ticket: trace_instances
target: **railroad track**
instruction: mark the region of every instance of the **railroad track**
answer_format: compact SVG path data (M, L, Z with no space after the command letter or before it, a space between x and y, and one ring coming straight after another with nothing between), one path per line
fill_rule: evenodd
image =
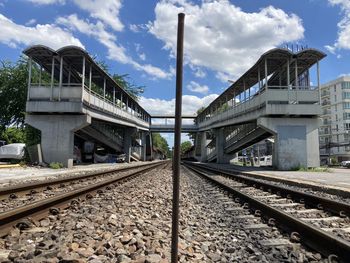
M106 172L86 175L69 178L65 178L48 181L42 181L23 185L19 185L0 190L0 196L15 199L18 195L28 193L32 195L41 189L51 190L58 186L62 188L66 187L68 183L74 182L78 185L68 191L57 193L52 196L33 202L28 203L0 213L0 238L8 234L14 226L23 229L30 227L32 220L39 220L49 214L57 214L62 209L66 208L72 203L79 202L80 200L92 198L94 194L101 193L106 190L109 191L114 184L118 184L126 180L129 180L150 170L168 166L168 162L159 162L157 163L145 164ZM85 179L89 179L90 183L84 186L79 186L80 182ZM94 183L95 178L103 178Z
M115 169L108 171L88 173L83 175L63 177L58 179L44 180L22 184L18 184L0 188L0 213L4 212L17 206L25 205L54 195L71 191L77 188L88 186L89 184L98 182L113 177L117 174L121 174L126 173L131 170L140 169L154 164L142 164L135 166L127 167Z
M243 204L243 206L238 208L233 208L233 211L238 211L243 209L247 209L254 214L249 216L260 216L266 219L267 225L275 225L290 234L290 239L294 242L299 242L319 252L331 260L336 259L341 262L350 262L350 207L348 204L324 198L273 184L256 180L238 175L234 175L196 164L185 163L185 166L197 174L214 184L227 193L234 196L237 203ZM259 227L264 228L264 226L257 226Z

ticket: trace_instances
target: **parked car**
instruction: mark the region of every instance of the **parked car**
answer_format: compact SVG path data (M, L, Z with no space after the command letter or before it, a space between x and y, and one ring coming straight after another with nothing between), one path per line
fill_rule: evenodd
M341 166L345 167L350 168L350 160L346 160L348 161L343 161L341 162Z
M0 147L0 159L13 159L20 160L24 157L25 153L25 144L23 143L15 143L6 145Z

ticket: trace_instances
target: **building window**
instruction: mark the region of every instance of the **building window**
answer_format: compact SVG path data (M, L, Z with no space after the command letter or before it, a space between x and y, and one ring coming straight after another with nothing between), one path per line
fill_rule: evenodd
M344 112L343 115L343 119L346 120L350 120L350 113L348 112Z
M350 89L350 82L343 82L341 83L342 89Z
M334 85L334 92L336 92L336 85Z
M346 130L350 130L350 123L344 123L344 129Z
M350 102L346 102L344 103L343 104L343 109L350 109Z
M350 99L350 92L343 92L342 94L342 98L345 99Z

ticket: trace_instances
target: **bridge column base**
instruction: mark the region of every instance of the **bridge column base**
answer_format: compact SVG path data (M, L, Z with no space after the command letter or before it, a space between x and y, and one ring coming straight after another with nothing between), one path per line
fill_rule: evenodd
M124 131L124 151L126 155L126 157L125 161L128 163L130 163L131 159L132 143L132 136L136 131L136 129L134 128L125 128Z
M269 131L270 132L275 135L275 140L273 152L273 166L281 170L290 170L299 167L317 167L320 165L319 144L318 134L319 120L315 118L274 118L262 117L257 120L258 126Z
M147 136L146 132L142 131L141 134L141 141L142 145L141 156L141 161L146 161L147 144L146 140L146 136Z
M74 134L74 132L90 124L91 124L91 117L87 115L32 115L28 114L26 117L26 123L40 130L41 132L41 146L43 155L43 159L45 163L57 162L61 163L66 167L71 168L73 165Z
M206 162L207 160L207 144L208 146L207 132L202 132L201 135L201 140L200 144L201 150L201 156L200 161L202 162Z
M216 158L218 164L229 164L232 157L231 155L225 154L224 150L225 146L225 141L224 128L218 128L220 129L215 129L216 142L217 158L217 160Z

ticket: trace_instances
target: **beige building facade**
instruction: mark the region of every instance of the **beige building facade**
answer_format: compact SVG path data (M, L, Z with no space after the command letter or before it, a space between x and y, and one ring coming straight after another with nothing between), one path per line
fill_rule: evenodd
M320 94L321 98L322 111L321 120L322 120L319 131L320 141L320 146L321 164L328 164L332 159L332 162L341 162L346 160L350 160L350 76L343 76L327 83L321 85L321 90Z

